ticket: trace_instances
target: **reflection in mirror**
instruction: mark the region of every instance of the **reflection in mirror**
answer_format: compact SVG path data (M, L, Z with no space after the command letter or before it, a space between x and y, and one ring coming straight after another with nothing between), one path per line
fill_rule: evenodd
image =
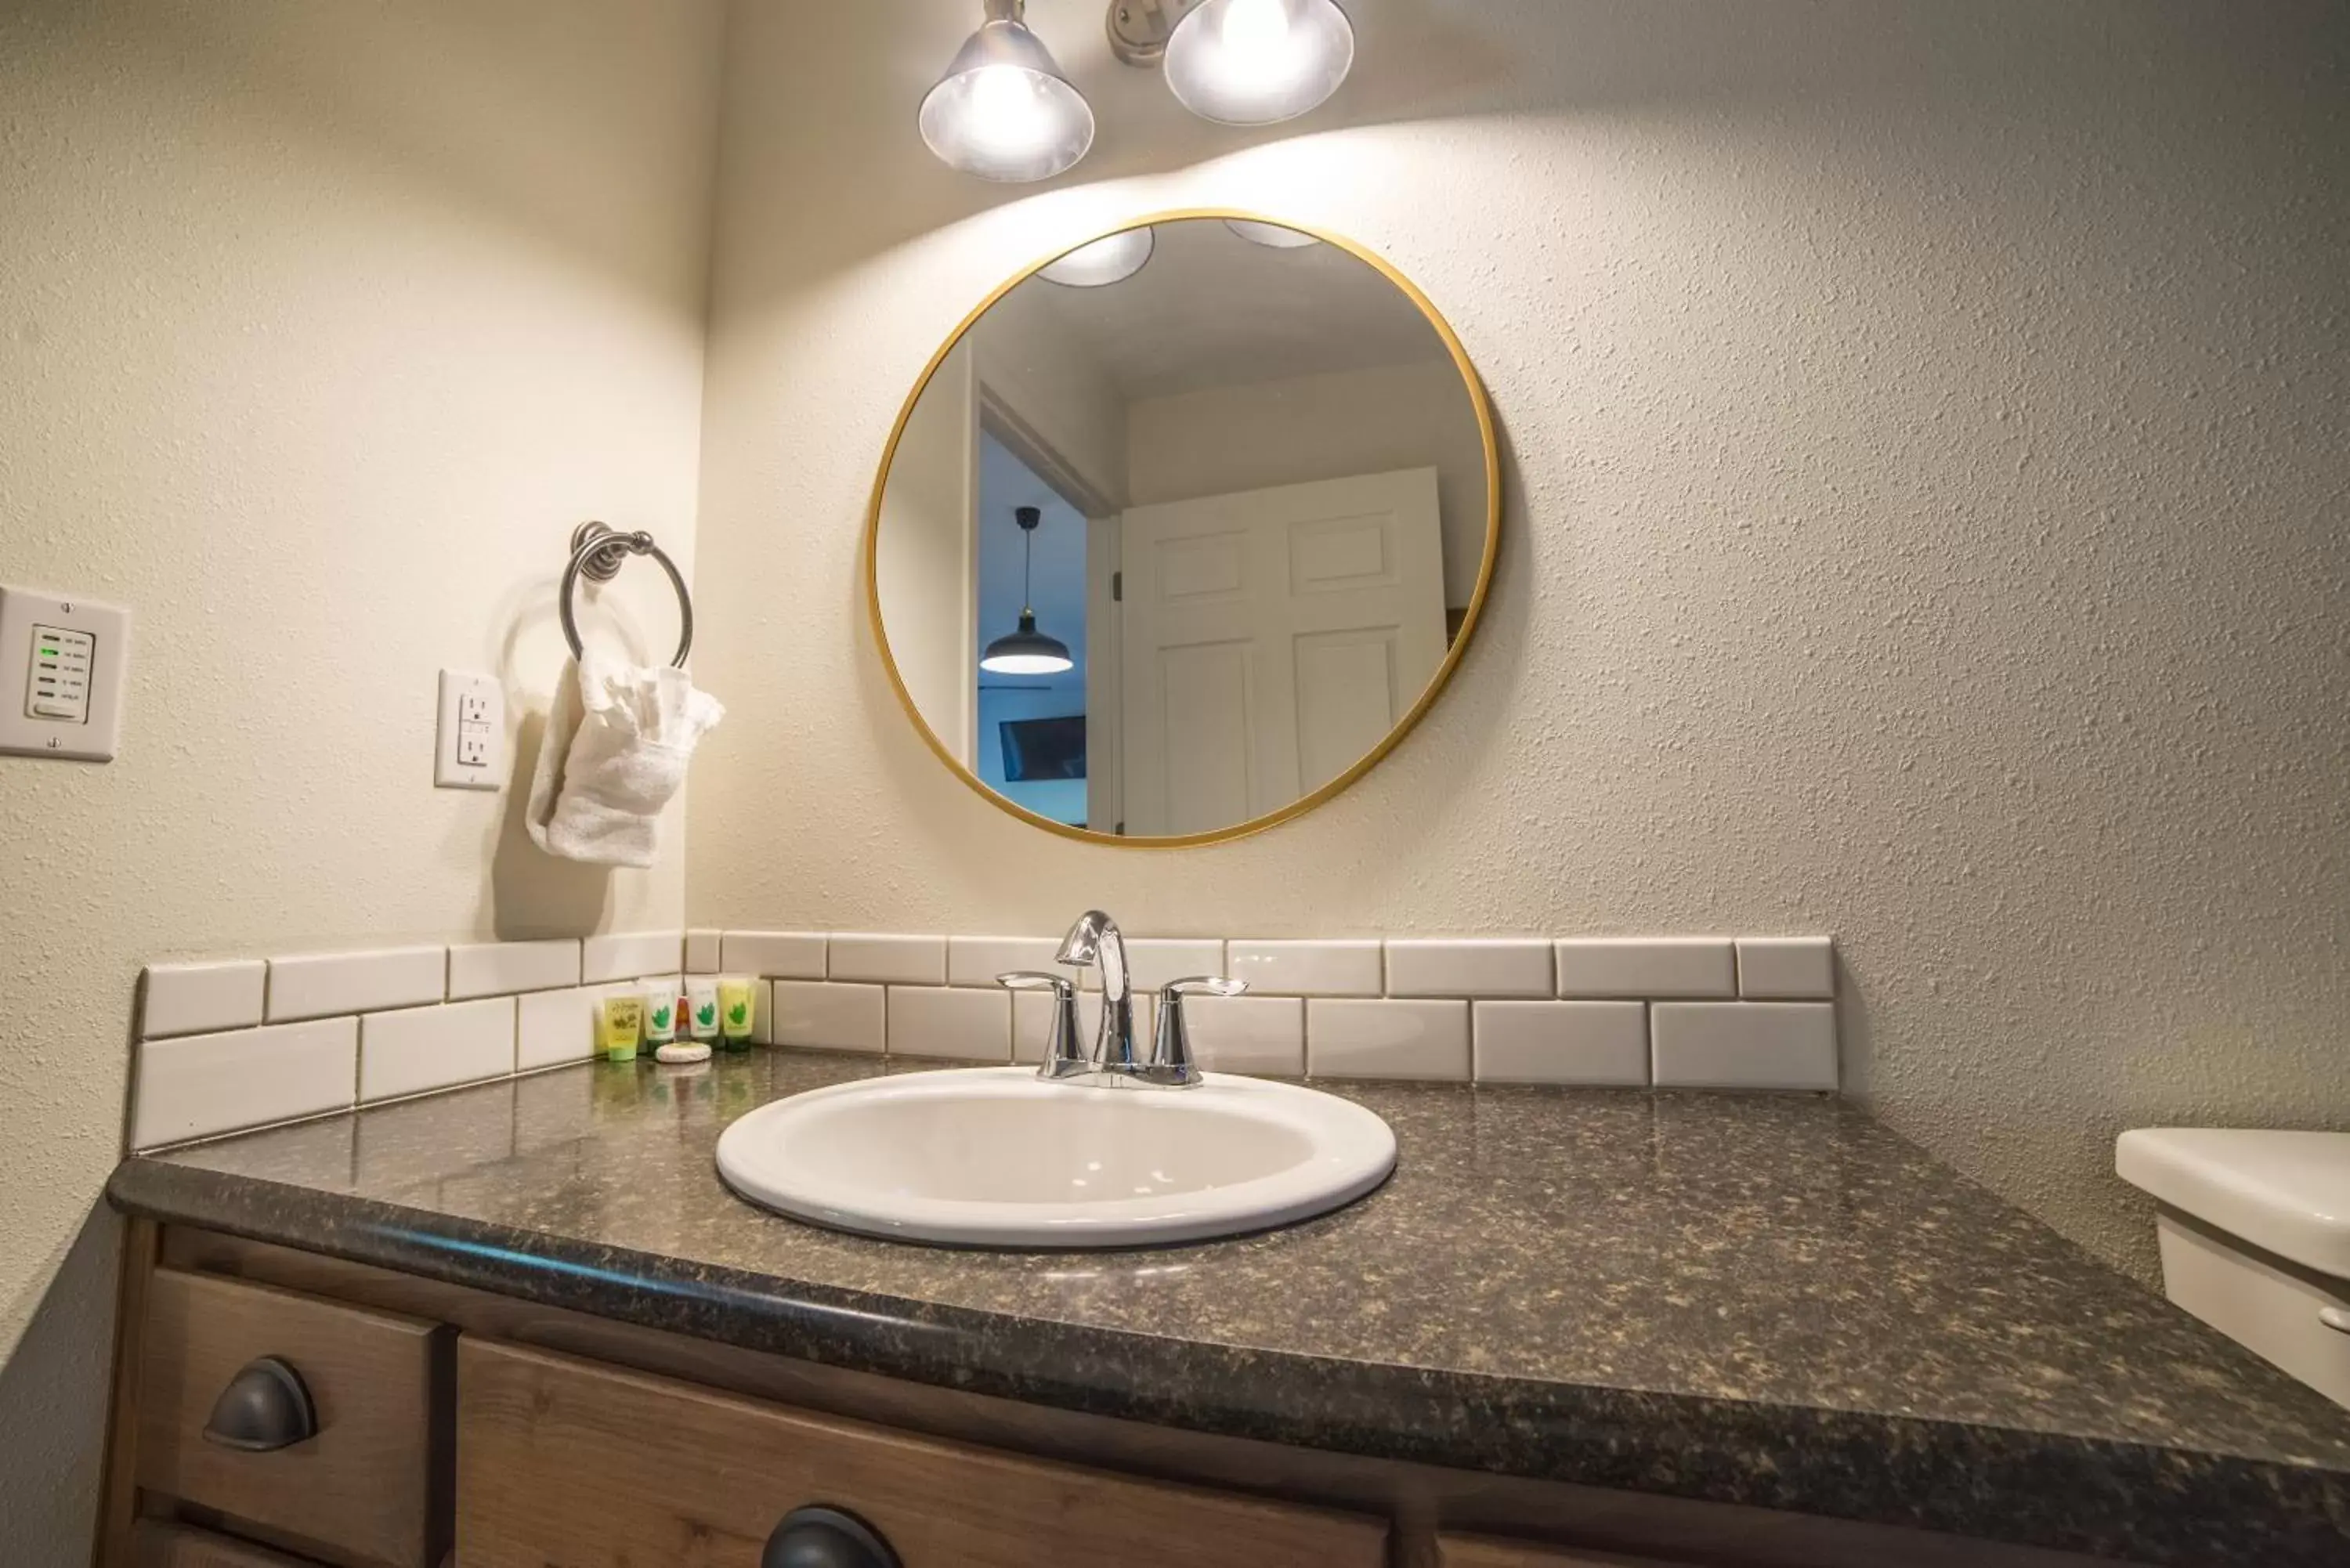
M1286 815L1374 760L1414 713L1471 620L1493 546L1492 446L1482 396L1440 324L1387 271L1345 246L1275 223L1235 216L1169 219L1080 245L1002 292L941 358L903 418L882 476L869 539L875 611L884 647L908 702L941 753L989 794L1060 827L1133 839L1213 837Z

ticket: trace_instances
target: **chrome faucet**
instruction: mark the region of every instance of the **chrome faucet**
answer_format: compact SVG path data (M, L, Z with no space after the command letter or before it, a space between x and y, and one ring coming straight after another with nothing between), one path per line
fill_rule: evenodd
M1084 967L1098 967L1101 973L1103 1002L1100 1021L1090 1059L1095 1071L1132 1074L1139 1070L1134 1044L1130 978L1122 935L1114 919L1097 909L1081 915L1065 937L1055 961Z
M1101 970L1103 1003L1096 1038L1089 1053L1080 1054L1076 1042L1078 1024L1074 986L1064 976L1036 971L1015 971L997 976L998 984L1012 990L1049 990L1055 996L1055 1008L1045 1062L1037 1075L1050 1079L1096 1077L1135 1085L1189 1087L1201 1082L1201 1073L1191 1059L1182 1001L1187 994L1238 995L1247 990L1246 982L1221 977L1192 977L1171 981L1162 989L1153 1046L1147 1060L1138 1060L1134 1039L1132 986L1122 935L1113 919L1100 910L1088 910L1072 926L1056 954L1056 962Z

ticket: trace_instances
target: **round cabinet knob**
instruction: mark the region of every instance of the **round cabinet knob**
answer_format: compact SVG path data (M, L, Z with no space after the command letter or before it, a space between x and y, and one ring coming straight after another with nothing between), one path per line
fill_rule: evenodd
M769 1537L760 1561L760 1568L900 1568L899 1559L879 1532L852 1514L827 1506L816 1505L795 1509L785 1517Z
M242 1368L216 1399L202 1435L208 1443L245 1452L269 1452L289 1448L316 1436L319 1428L315 1405L305 1384L291 1364L273 1355L257 1358Z

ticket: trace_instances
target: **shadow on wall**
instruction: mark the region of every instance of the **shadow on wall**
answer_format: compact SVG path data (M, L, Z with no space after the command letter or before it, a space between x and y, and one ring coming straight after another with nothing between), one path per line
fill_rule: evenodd
M0 1515L10 1542L87 1541L91 1535L103 1462L107 1403L92 1392L109 1388L112 1312L89 1312L87 1303L110 1307L115 1296L122 1225L102 1200L85 1217L14 1350L0 1366Z
M1359 44L1354 70L1335 98L1300 121L1254 128L1219 126L1191 115L1166 88L1160 74L1118 64L1104 39L1101 0L1034 0L1028 18L1097 113L1097 140L1073 171L1035 184L998 185L954 172L927 154L914 131L914 109L977 20L979 7L931 0L873 0L855 7L736 6L731 21L729 56L747 63L787 54L834 63L800 93L725 93L728 143L810 151L778 154L768 167L799 193L795 210L855 209L856 223L792 223L787 244L720 283L729 310L756 311L890 250L1010 204L1062 200L1117 181L1170 174L1262 147L1355 130L1459 120L1655 119L1661 128L1709 115L1778 117L1790 100L1882 106L1895 123L1920 121L1919 104L1980 96L1987 78L2077 71L2085 52L2161 55L2181 48L2211 57L2230 18L2220 8L2138 8L2126 35L2033 0L1948 7L1767 3L1727 7L1697 0L1350 0ZM2277 16L2287 29L2319 26L2314 6ZM2008 96L2016 104L2065 100L2058 94Z
M235 104L241 130L259 145L343 160L420 201L458 203L478 220L532 232L551 249L610 273L654 299L673 297L679 282L662 238L684 221L671 215L611 211L612 190L662 192L662 183L623 172L669 159L671 150L634 145L623 129L644 121L618 115L600 124L572 112L580 71L600 72L608 98L672 97L681 110L667 119L689 135L696 119L682 107L712 91L706 80L646 78L642 64L671 51L608 47L612 32L632 25L650 36L678 26L679 7L605 7L594 26L581 26L564 6L482 5L468 0L415 0L398 7L99 4L89 0L35 0L33 35L70 35L60 54L137 64L170 60L172 68L147 85L159 98L179 95ZM662 199L700 214L707 192L670 190ZM515 69L522 61L543 64L544 76Z
M513 774L507 783L494 844L489 850L492 926L500 940L585 936L598 929L609 899L612 868L567 860L543 852L528 835L526 818L532 777L546 738L547 714L532 711L517 725L513 749Z

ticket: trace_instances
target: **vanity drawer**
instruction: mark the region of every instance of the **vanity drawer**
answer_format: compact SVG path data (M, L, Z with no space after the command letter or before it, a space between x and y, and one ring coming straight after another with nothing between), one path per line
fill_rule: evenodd
M858 1516L885 1539L907 1568L1384 1568L1388 1532L1384 1521L1097 1472L772 1407L675 1383L467 1337L459 1346L456 1542L463 1568L599 1568L691 1560L700 1568L756 1568L769 1534L793 1509L821 1503Z
M140 1521L134 1529L130 1561L132 1568L310 1568L309 1564L265 1548L206 1532L157 1521Z
M434 1324L265 1287L167 1268L156 1270L150 1283L138 1388L137 1485L146 1492L196 1506L277 1541L385 1568L436 1568L448 1539L446 1498L449 1332ZM316 1434L263 1452L226 1445L205 1435L217 1399L248 1366L269 1356L294 1369L315 1410Z

